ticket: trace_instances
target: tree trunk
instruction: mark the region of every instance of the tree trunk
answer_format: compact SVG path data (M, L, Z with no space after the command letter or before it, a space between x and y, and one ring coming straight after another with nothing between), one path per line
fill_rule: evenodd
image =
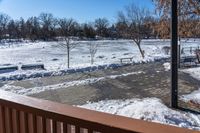
M67 46L67 50L68 62L68 69L70 66L70 52L69 54L70 50L69 46Z
M95 64L94 63L94 57L91 56L91 65Z
M140 53L143 59L145 57L144 52L141 47L139 43L136 43L139 49Z

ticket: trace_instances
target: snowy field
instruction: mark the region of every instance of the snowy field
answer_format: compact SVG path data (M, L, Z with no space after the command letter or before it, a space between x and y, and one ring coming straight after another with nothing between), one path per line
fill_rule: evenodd
M153 40L143 40L141 46L145 53L145 58L143 59L140 54L138 48L132 41L128 40L116 40L90 41L82 41L76 42L76 46L70 53L70 68L84 68L90 66L95 66L109 64L120 64L120 58L124 58L128 57L129 58L133 57L133 62L138 63L142 62L153 61L156 59L168 58L169 57L162 48L166 46L170 46L170 40ZM52 72L57 72L61 70L67 70L67 50L59 45L63 42L37 42L33 43L28 41L24 42L18 43L0 43L0 66L17 66L20 68L21 65L32 64L44 64L46 70L42 71L26 71L20 70L13 72L9 73L0 73L0 77L11 76L25 75L29 75L37 73ZM192 39L187 41L183 40L180 45L186 49L190 47L196 47L200 46L200 41ZM91 65L90 60L89 44L91 44L98 45L97 52L94 58L94 63L95 64ZM188 55L187 51L184 55Z
M100 41L90 42L84 41L78 42L76 47L71 51L70 56L70 67L81 67L90 66L89 42L98 45L97 52L95 56L95 60L94 65L110 64L115 63L120 63L120 58L129 57L134 57L134 62L138 62L150 60L157 58L165 57L166 55L162 52L162 47L169 44L169 42L162 42L151 40L153 41L143 41L142 47L145 51L146 56L143 60L140 54L136 45L134 45L132 41L116 40L118 41L104 41ZM10 64L14 65L31 64L41 63L45 64L45 68L48 70L58 70L67 68L67 50L59 45L62 42L39 42L35 43L26 43L22 44L12 45L10 47L3 45L0 49L1 58L0 59L1 65Z
M169 41L155 40L144 40L142 43L142 48L145 52L145 58L143 59L140 54L138 48L132 41L128 40L105 40L101 41L82 41L76 42L76 47L70 51L70 69L85 68L89 66L94 66L114 64L120 64L120 58L124 58L128 57L129 58L133 57L133 62L128 61L127 63L134 63L132 62L138 63L142 62L153 61L156 59L160 59L169 57L170 56L165 54L162 48L169 45ZM0 73L0 79L13 79L23 77L34 77L34 75L45 74L49 75L48 71L52 75L57 75L54 73L62 73L61 70L67 70L67 49L60 46L61 42L38 42L34 43L28 42L22 43L0 44L0 66L18 66L20 69L20 66L28 64L44 64L45 70L39 70L32 71L34 70L19 70L14 72L6 73ZM94 58L94 63L95 64L91 65L90 60L90 45L91 43L98 46L97 48L97 52Z

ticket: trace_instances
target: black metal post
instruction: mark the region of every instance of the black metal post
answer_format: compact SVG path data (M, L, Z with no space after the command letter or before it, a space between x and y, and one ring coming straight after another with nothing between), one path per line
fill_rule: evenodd
M171 0L171 107L174 108L178 108L178 4L177 0Z

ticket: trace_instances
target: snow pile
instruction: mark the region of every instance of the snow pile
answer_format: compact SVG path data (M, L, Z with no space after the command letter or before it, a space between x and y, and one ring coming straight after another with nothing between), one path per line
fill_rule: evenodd
M171 67L170 64L171 63L164 63L163 65L165 69L165 71L169 71Z
M67 88L71 86L75 86L84 85L92 84L97 82L106 80L107 79L115 79L121 77L123 77L131 75L137 75L145 72L140 71L139 72L135 72L129 73L118 75L112 75L104 77L95 78L91 78L82 80L71 81L63 83L52 85L39 87L29 88L25 88L11 85L7 84L0 88L1 90L8 91L18 94L25 95L29 95L38 93L49 90L54 90L62 88Z
M182 99L187 102L191 101L195 103L200 104L200 89L198 90L191 93L192 94L184 95L183 94ZM194 78L198 80L200 80L200 68L198 67L196 68L192 68L181 70L182 71L189 74L190 75Z
M192 68L181 70L184 72L189 74L196 79L200 80L200 67L196 67L198 68Z
M80 68L82 67L73 68L62 70L54 71L38 70L24 70L26 71L21 70L8 73L4 73L0 74L0 81L18 80L21 80L34 78L45 77L58 76L62 76L67 74L78 73L90 72L98 70L107 69L111 69L120 68L118 67L133 65L128 63L126 64L112 64L104 65L92 66L86 67Z
M170 109L162 103L162 101L156 98L147 98L145 99L140 99L120 100L112 100L102 101L95 103L89 103L85 105L80 106L80 107L98 111L103 112L129 117L139 119L155 122L166 124L173 125L181 127L194 129L199 130L200 130L200 116L188 113L179 112L174 110Z
M183 94L182 99L186 102L194 101L192 102L196 103L200 105L200 89L196 91L195 91L190 94L186 95L184 95Z

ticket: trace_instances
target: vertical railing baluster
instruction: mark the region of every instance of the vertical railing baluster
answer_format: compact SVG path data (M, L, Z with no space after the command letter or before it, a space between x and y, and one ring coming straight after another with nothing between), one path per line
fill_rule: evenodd
M47 118L46 121L46 132L48 133L52 133L52 125L51 120Z
M82 128L80 128L80 133L85 133L86 131L86 129Z
M20 120L19 119L19 112L15 109L13 109L12 112L12 119L13 129L13 133L20 133L19 128L20 130L19 124Z
M43 129L42 118L41 116L37 116L37 133L43 133Z
M11 115L10 110L7 106L5 109L5 121L6 133L12 133L12 126L13 128L12 123L12 119Z
M37 116L33 114L32 113L32 118L33 130L34 133L37 133Z
M13 112L12 114L13 109L12 108L8 108L9 118L10 128L10 132L13 133L13 114L12 116Z
M92 129L88 129L88 133L93 133L93 130Z
M56 120L52 120L53 133L57 133L57 121Z
M81 131L79 126L75 126L75 133L80 133L80 131Z
M67 133L72 133L72 129L73 131L72 126L73 125L67 124L67 125Z
M29 133L29 129L28 118L28 113L25 113L24 111L24 120L25 124L24 122L25 126L25 132L28 133Z
M45 121L47 121L45 117L43 117L42 119L42 123L43 127L42 125L43 129L43 133L47 133L47 125L46 127L47 122Z
M28 120L27 122L27 116L25 112L21 111L20 112L20 133L28 133L27 129L28 131L28 122L27 124Z
M57 122L57 133L62 133L62 123L61 122Z
M6 132L5 125L5 108L2 106L0 106L0 133L5 133Z
M63 133L68 133L67 130L67 123L63 122Z

